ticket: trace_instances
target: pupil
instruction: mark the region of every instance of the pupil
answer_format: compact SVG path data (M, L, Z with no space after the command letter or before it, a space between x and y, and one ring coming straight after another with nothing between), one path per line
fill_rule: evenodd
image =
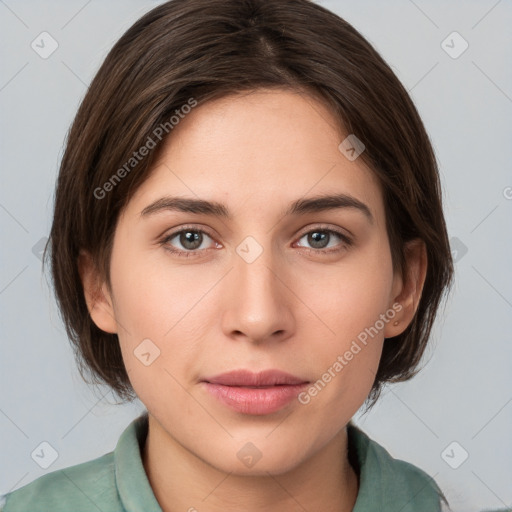
M189 231L182 233L180 241L185 248L191 249L195 249L201 245L202 238L201 234L195 231Z
M318 248L322 248L326 246L327 244L326 242L328 238L328 234L321 232L314 232L309 235L310 240L309 241L309 242L313 247Z

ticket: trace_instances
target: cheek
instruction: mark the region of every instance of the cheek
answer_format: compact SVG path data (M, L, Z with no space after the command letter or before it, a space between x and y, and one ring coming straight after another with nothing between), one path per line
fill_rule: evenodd
M389 248L381 251L380 244L374 243L372 247L351 256L327 272L321 269L306 273L297 279L294 287L297 291L297 295L306 299L308 305L318 318L314 323L315 328L327 342L327 352L340 350L367 328L371 328L390 307L389 300L393 283L393 275Z
M112 260L112 274L113 286L116 293L116 316L126 327L130 334L162 340L173 335L172 333L186 323L187 314L194 309L211 284L195 276L191 266L182 267L170 264L163 249L152 249L152 251L136 253L126 257L114 254Z
M320 383L316 387L322 391L317 394L324 396L317 403L327 403L335 409L357 410L366 397L373 384L380 360L384 338L384 327L391 319L389 299L393 281L391 259L388 246L380 242L354 257L348 258L329 274L320 272L312 278L310 274L297 282L302 287L299 293L308 298L308 305L320 321L307 318L302 327L316 343L311 346L308 356L314 363ZM315 282L314 288L309 284Z
M165 256L153 259L143 256L118 257L114 252L112 259L112 282L115 293L115 314L119 329L119 337L124 363L132 385L140 399L151 401L151 396L157 396L163 390L176 387L178 393L179 385L172 379L172 375L180 382L185 383L185 377L194 373L193 363L197 358L200 347L194 340L200 340L208 330L208 317L202 307L201 299L215 283L216 276L200 278L192 270L191 266L183 268L172 268L165 260Z

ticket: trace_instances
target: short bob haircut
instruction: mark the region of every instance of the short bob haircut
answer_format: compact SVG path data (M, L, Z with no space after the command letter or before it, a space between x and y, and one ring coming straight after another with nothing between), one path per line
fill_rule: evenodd
M375 49L350 24L328 10L308 0L172 0L150 10L124 33L108 54L85 94L68 135L56 185L53 222L43 260L50 254L52 280L61 315L73 347L81 376L89 383L108 385L121 399L131 400L136 397L123 363L118 336L98 329L89 315L78 267L79 251L87 250L110 291L110 259L117 219L138 187L148 178L165 139L154 135L171 133L171 117L187 111L183 105L199 104L233 94L271 88L301 92L323 102L338 120L343 134L355 134L366 146L360 157L379 179L385 206L386 224L394 270L405 276L405 243L417 237L425 242L428 261L426 280L414 319L401 335L385 340L376 378L367 400L369 409L378 400L383 383L406 381L416 374L441 300L453 283L453 264L442 207L441 189L435 154L421 119L405 88ZM134 161L133 154L149 144L149 138L159 147Z

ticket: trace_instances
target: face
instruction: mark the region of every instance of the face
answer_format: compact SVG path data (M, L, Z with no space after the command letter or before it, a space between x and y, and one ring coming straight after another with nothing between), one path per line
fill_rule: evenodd
M397 335L404 327L392 325L400 316L396 300L402 289L402 280L393 273L382 194L375 177L359 158L351 160L337 147L346 138L325 106L310 96L286 91L259 90L247 95L235 95L198 106L175 126L153 171L128 204L117 224L111 260L111 292L104 286L105 305L90 313L103 330L118 333L124 360L133 388L164 435L217 469L240 474L279 473L291 469L329 445L363 403L372 386L385 338ZM241 461L246 455L261 457L252 469ZM310 200L330 195L340 197L329 204ZM170 198L196 201L196 205L172 202ZM222 205L217 210L197 201L205 201Z

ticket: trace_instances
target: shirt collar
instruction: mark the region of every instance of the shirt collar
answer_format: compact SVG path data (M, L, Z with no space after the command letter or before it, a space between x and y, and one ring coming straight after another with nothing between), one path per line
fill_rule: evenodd
M128 512L162 512L151 487L143 465L141 451L146 439L148 430L148 416L147 412L132 421L121 435L114 451L115 465L115 474L117 489L124 509Z
M403 461L394 459L383 447L371 439L350 421L347 426L349 460L358 474L359 489L353 512L381 512L387 510L395 510L396 500L403 500L402 512L413 511L417 512L439 510L439 493L441 493L434 480L417 468ZM148 413L146 412L133 420L121 435L114 451L116 485L123 506L126 512L162 512L151 487L143 465L141 451L146 439L148 430Z
M383 512L399 510L403 512L436 512L440 510L440 498L444 495L433 478L419 468L405 461L393 458L380 444L370 438L360 429L350 421L347 426L349 458L359 476L359 490L353 512Z

